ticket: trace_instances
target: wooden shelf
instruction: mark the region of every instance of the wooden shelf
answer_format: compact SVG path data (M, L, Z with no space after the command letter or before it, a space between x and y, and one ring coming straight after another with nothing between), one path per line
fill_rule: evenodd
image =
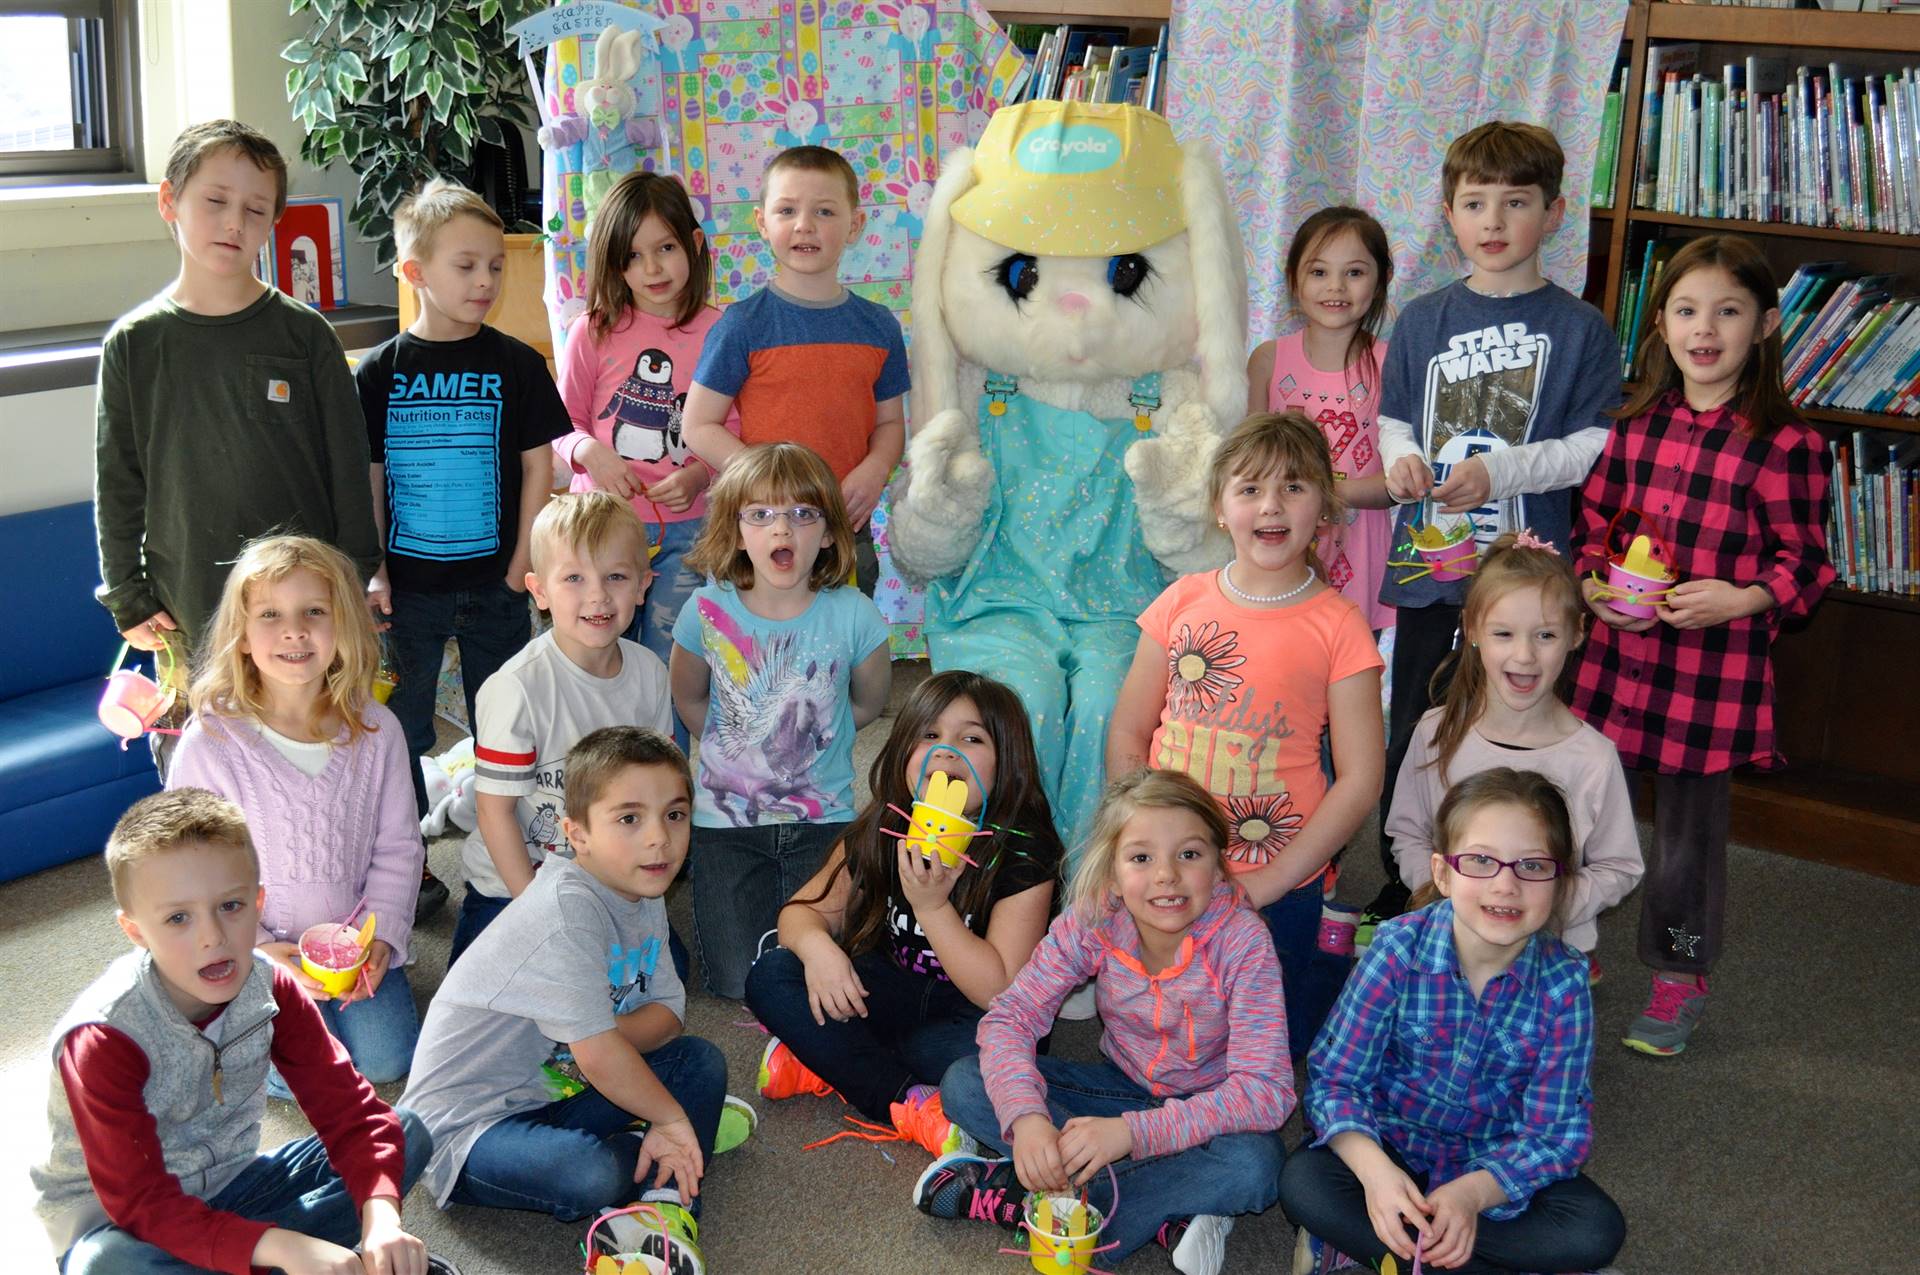
M1650 38L1784 47L1791 49L1842 49L1899 53L1920 52L1920 15L1761 9L1745 7L1671 4L1655 1L1650 7L1646 30Z
M1842 585L1837 585L1827 591L1826 598L1845 605L1871 607L1920 615L1920 598L1901 594L1865 591ZM1920 807L1920 797L1909 797L1910 803Z
M1911 784L1895 779L1813 762L1774 772L1736 771L1733 777L1732 839L1743 844L1758 844L1799 857L1920 885L1920 818Z
M1634 223L1667 225L1702 229L1718 232L1821 240L1909 249L1920 251L1920 236L1787 223L1693 216L1635 208L1627 216Z
M1802 408L1801 412L1809 422L1853 429L1873 429L1907 433L1920 433L1920 418L1863 413L1817 408Z
M1169 21L1171 0L1016 0L1015 4L1003 5L990 2L988 9L999 22L1098 21L1131 21L1136 22Z

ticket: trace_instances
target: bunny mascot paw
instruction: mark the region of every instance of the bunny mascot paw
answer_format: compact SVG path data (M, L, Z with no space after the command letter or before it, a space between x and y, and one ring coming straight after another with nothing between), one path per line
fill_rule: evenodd
M1215 530L1206 478L1218 440L1245 409L1245 285L1243 252L1216 161L1205 150L1179 148L1164 118L1134 106L1037 101L1000 109L989 120L978 147L948 154L932 192L914 272L912 433L906 473L895 485L891 532L894 564L928 586L925 631L934 667L985 671L1016 689L1031 718L1045 785L1062 839L1074 846L1089 828L1102 785L1107 719L1138 642L1136 618L1176 574L1223 564L1229 548Z

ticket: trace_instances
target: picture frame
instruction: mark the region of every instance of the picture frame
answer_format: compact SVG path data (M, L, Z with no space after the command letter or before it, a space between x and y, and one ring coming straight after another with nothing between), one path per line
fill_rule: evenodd
M344 264L344 203L340 198L327 196L292 197L274 229L270 243L273 287L318 310L334 310L348 303Z

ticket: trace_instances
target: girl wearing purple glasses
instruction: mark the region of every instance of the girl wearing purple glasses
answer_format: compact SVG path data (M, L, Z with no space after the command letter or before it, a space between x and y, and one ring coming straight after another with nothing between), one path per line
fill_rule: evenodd
M1300 1233L1293 1271L1319 1273L1361 1264L1384 1273L1426 1269L1480 1272L1596 1270L1612 1259L1625 1239L1625 1220L1607 1194L1579 1171L1591 1149L1592 1000L1582 955L1551 932L1578 879L1568 805L1553 781L1535 772L1493 767L1455 784L1438 810L1430 883L1413 897L1414 911L1382 924L1313 1047L1304 1109L1311 1137L1282 1170L1281 1203Z

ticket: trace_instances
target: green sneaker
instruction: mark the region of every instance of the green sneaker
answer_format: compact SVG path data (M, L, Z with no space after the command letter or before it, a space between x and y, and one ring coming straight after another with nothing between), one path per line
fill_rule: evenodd
M619 1264L620 1275L634 1275L636 1265L648 1275L705 1275L706 1268L697 1243L698 1221L683 1207L671 1201L644 1202L631 1210L605 1210L593 1236L596 1251Z
M1650 999L1647 1006L1633 1023L1623 1041L1627 1047L1653 1056L1673 1056L1684 1050L1706 1007L1709 996L1707 979L1703 976L1689 976L1686 981L1673 981L1656 975L1652 980Z
M741 1098L728 1094L725 1098L713 1149L714 1155L724 1154L737 1148L751 1138L757 1128L757 1114L752 1106Z

